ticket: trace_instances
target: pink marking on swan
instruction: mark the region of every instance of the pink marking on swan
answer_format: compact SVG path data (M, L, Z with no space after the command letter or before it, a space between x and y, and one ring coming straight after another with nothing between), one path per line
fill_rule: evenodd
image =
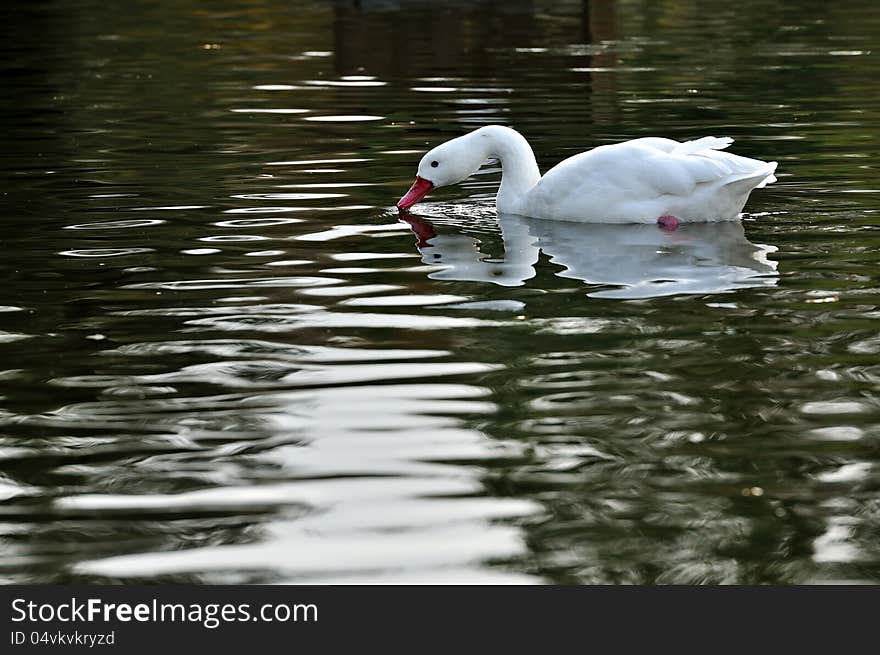
M658 226L662 229L670 231L674 231L678 228L679 224L679 220L675 216L669 215L663 215L658 218L657 221Z

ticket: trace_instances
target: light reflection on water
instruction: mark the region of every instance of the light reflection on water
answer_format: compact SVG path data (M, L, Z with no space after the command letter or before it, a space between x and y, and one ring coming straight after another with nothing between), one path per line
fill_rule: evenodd
M6 181L0 309L0 579L7 581L774 583L879 580L876 493L880 367L876 144L877 15L870 4L769 6L765 3L459 2L436 12L429 3L224 3L194 12L130 2L123 11L81 0L58 7L30 6L0 22L12 93L2 103L6 124L0 158ZM514 125L530 139L543 169L586 147L647 135L693 138L708 133L735 136L737 153L780 161L779 182L754 194L742 223L684 226L673 233L642 225L583 225L495 215L491 200L499 179L496 164L460 186L437 191L404 222L393 209L426 147L492 121Z

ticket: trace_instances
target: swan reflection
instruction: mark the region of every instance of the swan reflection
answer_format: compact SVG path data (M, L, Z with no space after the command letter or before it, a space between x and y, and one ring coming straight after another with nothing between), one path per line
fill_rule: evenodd
M536 275L535 266L542 252L552 263L563 267L558 276L610 287L587 293L592 297L636 299L679 294L723 293L739 289L775 285L778 279L776 262L768 259L768 254L777 251L774 246L754 244L747 239L740 221L683 224L676 231L666 231L654 225L578 223L537 219L514 215L498 214L504 251L496 258L483 251L480 239L462 232L459 226L431 222L415 215L405 214L400 218L409 223L417 237L417 245L424 263L443 267L429 274L432 279L487 282L504 286L518 286Z

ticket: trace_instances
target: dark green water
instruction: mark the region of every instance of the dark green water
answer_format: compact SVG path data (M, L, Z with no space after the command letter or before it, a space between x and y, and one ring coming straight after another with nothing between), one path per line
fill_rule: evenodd
M880 108L880 14L874 2L250 2L172 3L75 1L4 4L0 24L3 77L0 240L0 576L6 582L132 581L275 582L815 583L880 581L880 279ZM414 212L414 232L393 210L425 148L489 122L513 125L531 141L543 170L585 148L640 136L734 136L736 153L780 162L778 183L754 193L742 224L685 226L673 234L642 226L568 225L495 215L491 199L500 177L492 168L463 185L437 192Z

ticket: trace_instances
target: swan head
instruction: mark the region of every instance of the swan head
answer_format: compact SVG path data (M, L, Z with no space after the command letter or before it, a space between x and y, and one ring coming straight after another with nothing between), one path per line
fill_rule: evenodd
M426 196L433 188L455 184L469 177L478 171L487 157L485 150L474 143L472 133L448 141L434 148L424 155L419 164L415 182L409 190L397 203L397 207L402 210L408 209Z

